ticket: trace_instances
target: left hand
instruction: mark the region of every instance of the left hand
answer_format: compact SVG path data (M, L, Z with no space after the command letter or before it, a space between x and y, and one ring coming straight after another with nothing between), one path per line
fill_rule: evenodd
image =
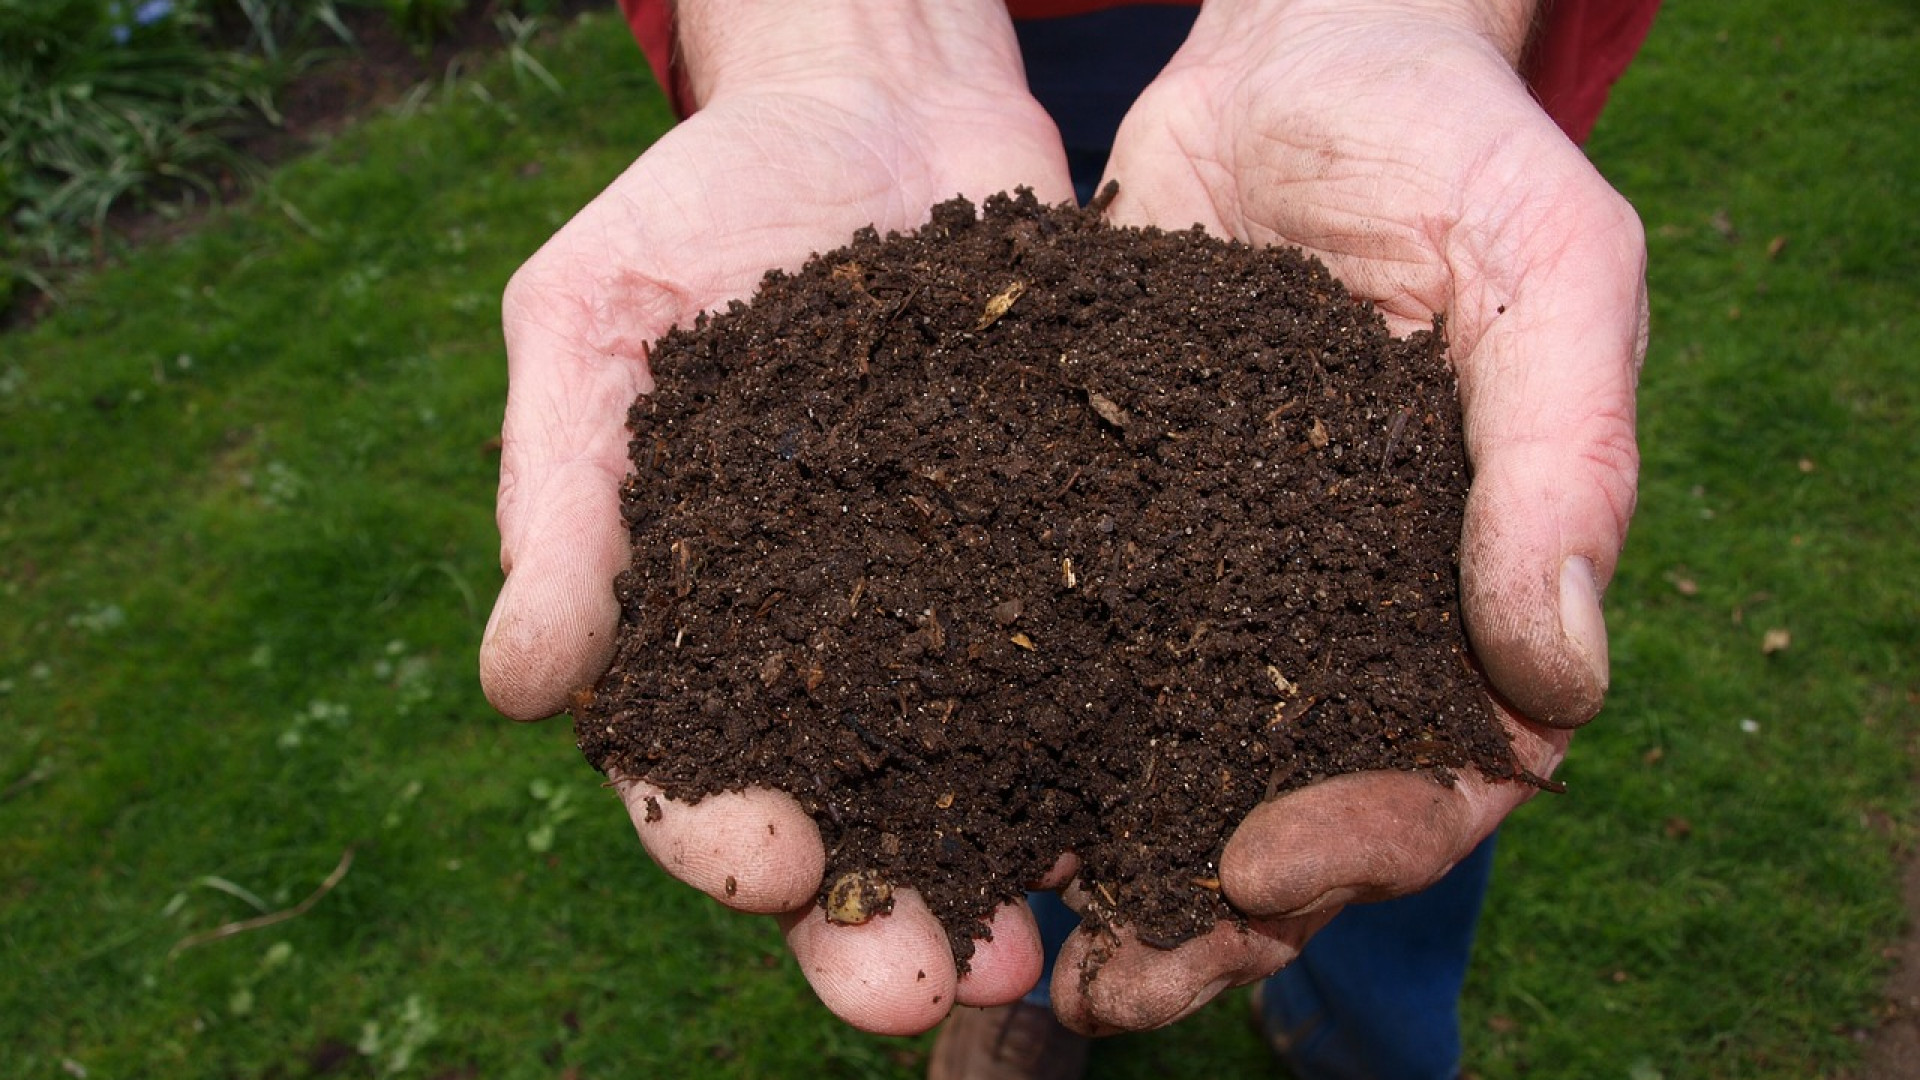
M1463 601L1470 638L1494 686L1519 764L1542 778L1552 775L1576 727L1598 711L1609 677L1600 595L1614 568L1636 497L1634 392L1647 332L1644 241L1636 214L1536 104L1514 70L1532 4L1491 0L1445 0L1367 5L1331 0L1217 0L1205 6L1186 45L1131 110L1115 143L1108 176L1121 184L1112 213L1117 223L1204 228L1248 243L1298 245L1320 257L1355 294L1374 301L1397 334L1424 327L1442 311L1460 384L1473 477L1461 547ZM1052 989L1056 1011L1069 1026L1091 1033L1158 1027L1195 1011L1223 989L1271 975L1344 905L1407 894L1438 880L1536 789L1466 774L1451 788L1408 772L1339 776L1256 808L1228 843L1220 866L1224 893L1252 922L1248 932L1228 925L1170 952L1128 942L1082 985L1091 942L1076 934L1062 955Z

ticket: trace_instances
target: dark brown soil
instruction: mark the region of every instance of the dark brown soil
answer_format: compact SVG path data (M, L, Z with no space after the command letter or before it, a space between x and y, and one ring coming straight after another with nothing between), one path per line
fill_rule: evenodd
M846 874L834 903L862 918L896 884L921 891L965 961L987 915L1071 850L1080 856L1093 925L1130 924L1146 942L1171 946L1233 915L1218 893L1218 860L1229 832L1261 800L1335 774L1374 769L1425 770L1443 784L1466 766L1503 779L1517 772L1463 638L1455 556L1468 480L1453 377L1434 334L1392 339L1377 314L1301 253L1228 244L1200 233L1107 228L1096 210L1043 207L1024 194L942 204L922 231L882 238L869 230L791 275L769 274L756 297L661 339L651 357L659 387L630 410L635 471L622 492L635 560L616 585L624 614L613 670L576 704L576 734L587 759L606 772L647 777L681 800L751 785L790 791L819 823L830 858L821 898Z

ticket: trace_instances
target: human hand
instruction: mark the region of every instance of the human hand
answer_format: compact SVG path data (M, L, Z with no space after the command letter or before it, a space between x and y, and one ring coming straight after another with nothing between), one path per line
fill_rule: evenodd
M977 200L1024 183L1050 202L1072 197L1064 156L1051 121L1029 96L1003 4L679 4L680 44L701 109L659 141L524 265L507 289L503 313L509 372L497 514L506 577L483 640L480 675L490 701L507 716L531 720L561 711L571 692L595 683L611 659L619 613L611 582L628 562L628 538L619 513L619 485L629 470L625 416L636 394L651 389L646 344L704 311L751 293L768 267L792 268L870 224L884 230L917 227L934 204L960 193ZM1024 905L1002 909L965 978L957 978L944 932L911 891L898 892L893 915L854 928L828 925L814 902L825 862L817 829L792 798L768 791L716 796L693 806L670 803L633 777L618 782L646 849L668 872L736 909L778 915L797 960L828 1008L859 1028L908 1033L936 1024L952 1004L1004 1004L1028 990L1039 972L1038 939Z
M1462 540L1461 573L1466 623L1522 768L1547 778L1566 752L1570 731L1597 712L1607 684L1607 647L1599 597L1614 568L1636 497L1634 391L1647 328L1643 239L1637 217L1530 98L1514 69L1532 7L1512 0L1423 0L1365 5L1343 0L1215 0L1204 8L1187 43L1125 119L1108 170L1121 186L1111 214L1120 224L1193 225L1254 244L1294 244L1319 255L1356 295L1373 300L1400 334L1443 314L1460 385L1473 478ZM1052 988L1056 1012L1083 1032L1143 1029L1184 1017L1221 991L1275 972L1343 905L1411 893L1437 880L1536 789L1464 775L1452 788L1409 773L1336 777L1256 808L1226 846L1220 874L1225 895L1253 920L1249 932L1226 926L1169 953L1126 942L1082 982L1095 942L1077 934L1062 954Z

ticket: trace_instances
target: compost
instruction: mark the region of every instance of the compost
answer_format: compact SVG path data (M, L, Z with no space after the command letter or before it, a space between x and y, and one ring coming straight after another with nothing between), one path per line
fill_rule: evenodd
M1070 851L1078 855L1091 926L1129 926L1150 945L1171 946L1236 915L1220 894L1217 864L1230 831L1260 801L1337 774L1384 769L1425 771L1444 784L1469 767L1497 779L1519 773L1463 635L1455 564L1468 479L1457 396L1438 327L1398 340L1317 261L1291 248L1254 248L1191 231L1109 227L1097 205L1048 207L1024 192L943 204L913 233L864 232L792 273L768 273L755 296L663 336L649 355L657 388L631 405L631 474L621 491L634 559L615 585L623 613L612 669L574 704L575 735L588 761L611 775L647 778L679 801L752 786L788 791L818 823L829 857L820 900L842 922L882 913L893 888L916 889L943 923L963 966L990 913Z

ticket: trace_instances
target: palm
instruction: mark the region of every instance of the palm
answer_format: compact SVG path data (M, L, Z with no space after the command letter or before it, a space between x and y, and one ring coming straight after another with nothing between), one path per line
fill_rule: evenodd
M1635 214L1533 103L1497 54L1476 36L1378 28L1363 38L1332 35L1272 47L1250 67L1225 76L1216 67L1176 65L1141 101L1116 144L1113 170L1122 181L1121 215L1168 225L1194 222L1249 243L1293 243L1319 255L1356 294L1376 303L1401 333L1444 313L1467 414L1469 447L1477 472L1473 515L1494 500L1538 501L1539 489L1585 482L1604 492L1599 519L1580 526L1616 546L1631 510L1633 468L1632 380L1646 331L1642 244ZM1580 688L1578 672L1519 673L1511 641L1476 640L1502 689L1531 717L1559 724L1582 721L1598 706L1596 687ZM1468 575L1491 573L1468 550ZM1488 538L1469 520L1467 546ZM1612 551L1578 553L1609 565Z
M491 697L508 714L531 719L558 710L570 690L593 680L608 659L606 634L587 644L574 626L521 625L510 620L564 614L611 628L609 581L625 560L613 497L626 468L624 419L627 402L651 384L644 360L647 342L704 311L751 292L767 268L788 267L841 243L858 227L902 228L918 223L933 202L962 192L978 197L1025 182L1054 197L1068 189L1055 138L1037 110L974 108L961 116L901 115L914 109L868 94L857 108L769 95L730 100L674 129L563 229L516 276L503 306L510 371L499 514L509 573L543 559L536 571L512 576L489 633L483 672ZM518 587L562 592L523 603L511 594ZM533 541L526 530L559 530L565 545ZM1003 152L985 157L971 152L990 133ZM575 518L573 526L553 516L556 508Z
M1375 303L1398 333L1425 326L1444 313L1462 395L1474 481L1461 548L1464 603L1476 650L1500 693L1520 762L1545 777L1565 753L1568 727L1590 718L1605 687L1604 636L1592 590L1610 574L1634 499L1633 380L1646 326L1638 220L1532 101L1499 54L1477 36L1428 25L1353 27L1183 51L1133 108L1118 136L1108 174L1120 184L1113 215L1123 223L1203 228L1250 244L1293 244L1320 256L1355 294ZM1221 863L1226 892L1261 932L1221 931L1170 954L1132 948L1106 963L1111 976L1080 984L1055 979L1056 1008L1082 1029L1147 1027L1177 1018L1225 985L1259 978L1289 960L1305 938L1344 903L1410 892L1436 879L1532 792L1525 785L1465 782L1449 790L1407 775L1363 775L1327 782L1257 809L1234 836ZM1061 967L1085 959L1072 943Z

